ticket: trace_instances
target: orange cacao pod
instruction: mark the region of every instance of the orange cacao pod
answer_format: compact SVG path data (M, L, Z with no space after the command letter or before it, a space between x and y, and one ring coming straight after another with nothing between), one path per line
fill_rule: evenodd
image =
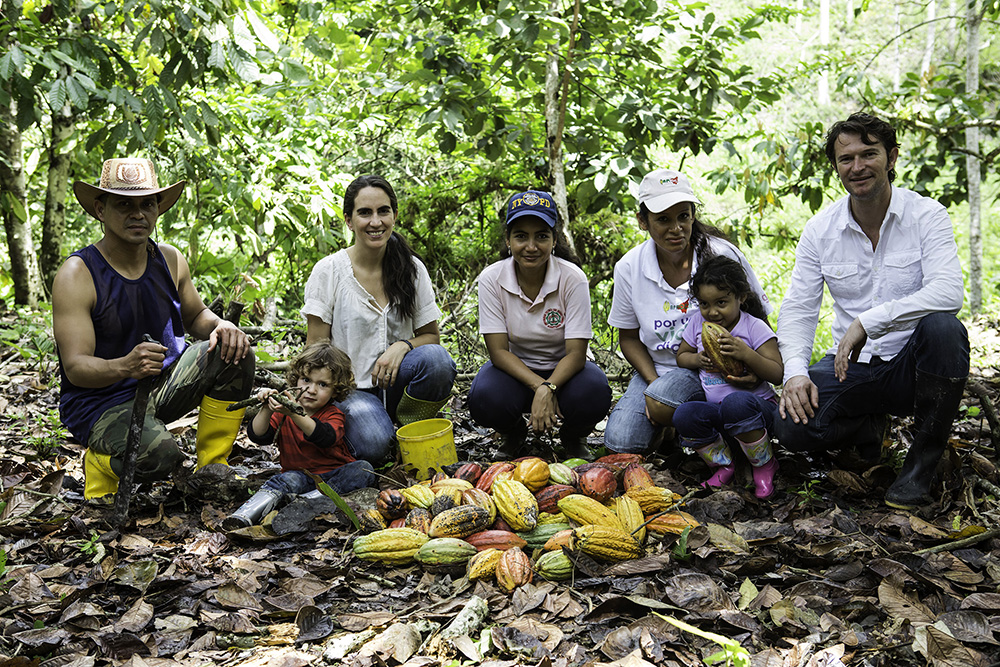
M505 550L497 562L496 571L497 581L501 588L509 593L519 586L531 582L533 574L532 564L529 557L519 548Z
M623 487L626 492L632 488L646 488L654 486L654 482L650 474L642 464L638 463L632 463L625 467L623 472L622 483Z
M516 463L514 470L512 472L512 479L521 482L532 494L546 486L549 482L549 465L543 459L536 457L528 457Z
M594 462L610 465L620 470L635 462L641 464L644 460L642 455L634 453L614 453L599 458Z

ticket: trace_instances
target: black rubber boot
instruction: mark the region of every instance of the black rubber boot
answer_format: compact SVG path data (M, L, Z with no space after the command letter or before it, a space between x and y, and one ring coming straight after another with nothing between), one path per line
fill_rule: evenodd
M915 436L897 478L886 492L885 502L888 506L900 509L911 510L931 503L930 490L936 467L946 447L952 424L962 398L966 378L946 378L917 371L916 376L914 411Z
M564 460L578 458L590 461L594 461L594 454L589 447L586 436L569 436L560 434L560 441Z
M492 453L492 460L496 462L505 461L511 461L524 455L526 451L527 424L510 432L501 434L501 439L499 447Z

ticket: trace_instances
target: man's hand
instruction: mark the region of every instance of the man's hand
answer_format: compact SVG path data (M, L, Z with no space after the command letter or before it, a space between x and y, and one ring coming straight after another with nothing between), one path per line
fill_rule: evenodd
M249 353L251 347L249 338L244 332L231 322L220 318L215 327L209 335L209 352L219 345L221 358L227 363L237 363Z
M818 407L818 387L806 376L795 376L785 383L779 402L779 414L783 420L790 414L794 423L808 423L808 419L815 416L815 411Z
M727 383L742 389L751 390L757 387L761 382L760 377L750 370L744 364L744 375L740 376L728 375L724 376Z
M126 371L129 378L140 379L152 376L157 376L162 372L167 348L156 342L142 342L135 346L125 358Z
M842 382L846 379L849 361L857 361L862 350L868 339L867 335L859 318L855 318L840 342L835 356L834 367L835 376Z

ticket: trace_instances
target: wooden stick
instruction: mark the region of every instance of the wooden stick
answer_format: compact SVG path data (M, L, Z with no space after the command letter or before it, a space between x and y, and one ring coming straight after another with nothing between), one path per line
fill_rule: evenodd
M111 523L112 527L119 530L127 523L130 502L133 491L134 475L141 442L144 419L152 386L155 379L154 375L142 378L138 381L131 416L123 459L123 469L120 477L112 514Z
M289 397L279 393L270 395L279 403L296 414L301 416L305 416L305 411L300 405L296 403ZM228 411L234 411L262 403L257 396L252 396L246 399L229 404L226 409Z
M995 407L988 394L986 387L981 382L972 382L968 384L969 390L976 395L979 400L983 413L990 427L990 438L993 446L996 463L1000 466L1000 418Z
M913 555L918 555L950 551L972 545L995 537L1000 536L1000 528L994 528L964 539L935 546L915 551Z

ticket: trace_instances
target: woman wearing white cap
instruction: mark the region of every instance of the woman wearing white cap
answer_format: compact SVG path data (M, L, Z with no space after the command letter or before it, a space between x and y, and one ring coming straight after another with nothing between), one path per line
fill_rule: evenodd
M700 204L685 175L673 170L662 169L647 174L641 182L638 195L640 206L637 215L639 227L650 234L650 238L624 255L615 266L613 301L607 323L619 329L620 349L635 370L629 386L612 411L605 430L605 447L614 452L645 453L655 448L665 428L671 428L674 410L685 401L704 398L697 371L677 367L676 355L688 319L698 310L689 295L689 280L702 259L715 255L729 256L741 264L753 289L769 314L772 308L745 256L716 229L698 221L695 206Z
M588 457L586 437L607 413L612 398L605 373L586 356L592 332L588 281L583 271L570 260L556 241L557 212L555 204L548 192L528 191L514 195L508 202L505 224L506 249L509 257L487 267L478 278L480 332L484 337L491 360L480 369L468 393L470 416L479 424L496 430L505 438L494 458L511 459L521 455L528 428L523 415L528 412L530 427L538 433L554 429L561 420L559 433L565 457Z

